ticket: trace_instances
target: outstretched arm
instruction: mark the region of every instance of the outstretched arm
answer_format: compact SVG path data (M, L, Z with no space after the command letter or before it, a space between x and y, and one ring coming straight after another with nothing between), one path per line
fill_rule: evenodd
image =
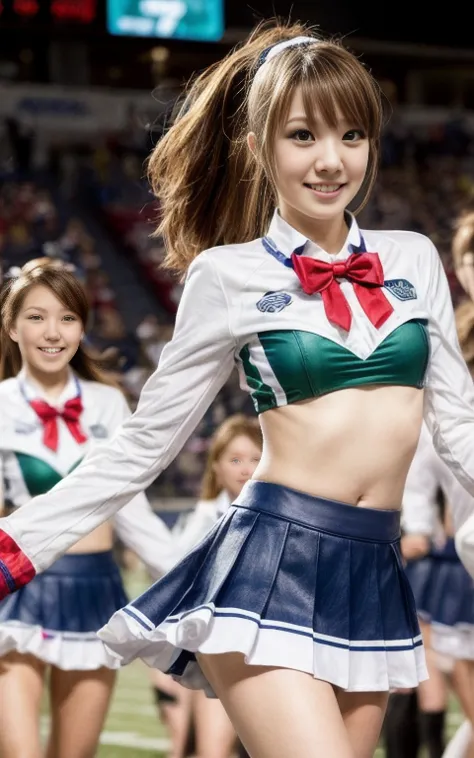
M232 370L235 342L230 331L227 298L211 255L209 250L199 255L190 267L177 315L173 340L164 348L158 368L143 388L136 412L126 420L111 441L92 450L78 467L47 494L35 498L9 517L0 520L0 595L13 590L30 580L36 572L45 569L82 537L110 518L136 495L144 490L175 457L191 434Z

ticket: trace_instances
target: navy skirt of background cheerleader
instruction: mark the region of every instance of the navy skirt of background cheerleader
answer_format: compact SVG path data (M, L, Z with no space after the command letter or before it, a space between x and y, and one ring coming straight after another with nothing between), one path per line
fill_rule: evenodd
M67 554L60 558L48 569L34 578L31 582L0 602L0 656L12 651L32 655L45 662L64 670L94 670L102 667L117 668L119 663L97 636L97 631L115 611L124 605L128 600L123 587L120 572L111 551L84 554Z
M197 663L195 654L241 652L248 664L298 669L349 691L373 691L414 686L427 677L423 648L412 593L403 568L399 548L400 516L398 511L366 509L312 496L274 483L250 481L239 497L204 539L179 564L132 603L115 613L98 635L123 664L138 657L173 676L184 685L212 692Z
M415 598L415 602L420 619L432 625L431 644L436 651L457 658L474 660L474 581L462 564L457 554L453 538L448 538L441 547L433 546L429 554L424 558L408 563L406 570Z

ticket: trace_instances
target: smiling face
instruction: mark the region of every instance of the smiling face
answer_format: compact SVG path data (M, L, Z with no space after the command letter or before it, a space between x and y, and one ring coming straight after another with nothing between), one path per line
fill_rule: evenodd
M337 125L333 126L326 123L316 113L310 122L305 111L301 88L297 88L292 99L287 118L282 124L276 135L274 149L274 177L280 213L285 220L296 228L304 228L313 222L325 222L342 219L344 211L358 193L366 175L369 156L369 142L361 125L356 123L349 123L341 113L337 113Z
M323 238L338 237L331 225L334 219L341 233L344 225L343 212L357 194L357 211L366 203L376 178L383 110L379 86L359 60L337 42L315 40L314 44L289 46L257 69L248 91L247 104L248 125L247 142L257 164L255 175L260 182L258 201L265 209L265 199L273 192L275 204L279 206L281 215L301 232L317 242L320 231ZM269 217L274 208L268 207Z
M24 366L33 374L62 374L78 349L83 333L84 326L79 316L69 309L58 299L50 288L43 285L37 285L30 287L23 301L14 324L9 333L12 340L18 344Z

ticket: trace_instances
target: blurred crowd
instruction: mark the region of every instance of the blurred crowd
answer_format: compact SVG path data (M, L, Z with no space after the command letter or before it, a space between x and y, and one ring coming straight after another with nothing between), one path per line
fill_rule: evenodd
M163 348L172 335L173 320L183 284L161 267L164 252L162 240L152 235L160 211L146 182L144 163L150 147L150 135L132 125L129 130L99 140L92 146L51 151L48 169L40 174L24 164L3 171L0 181L0 250L4 277L12 273L27 260L42 255L55 257L72 266L85 285L91 302L93 316L88 337L91 349L107 360L134 406L145 381L156 366ZM382 167L370 204L362 211L359 222L365 228L406 229L427 234L437 246L445 263L455 303L461 294L451 268L450 246L454 222L461 210L474 206L474 130L460 117L442 125L406 126L395 115L384 139ZM70 212L79 193L86 197L120 255L132 258L145 286L159 302L161 317L150 312L132 332L124 321L96 240L81 218ZM234 412L253 412L248 396L239 390L235 374L225 386L178 458L156 482L156 495L185 497L197 495L209 438L218 424Z

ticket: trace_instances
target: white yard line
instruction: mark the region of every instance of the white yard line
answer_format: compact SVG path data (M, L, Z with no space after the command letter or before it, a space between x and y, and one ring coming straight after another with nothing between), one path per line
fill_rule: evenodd
M133 732L116 732L104 731L101 735L100 743L104 745L126 747L132 747L139 750L155 750L164 752L170 749L170 743L169 739L163 738L148 738L142 737Z
M115 731L103 731L99 742L104 745L134 748L138 750L154 750L164 752L170 749L170 741L166 738L147 738L140 735L135 732ZM49 721L48 717L42 717L41 722L41 730L42 736L46 736L49 725Z

